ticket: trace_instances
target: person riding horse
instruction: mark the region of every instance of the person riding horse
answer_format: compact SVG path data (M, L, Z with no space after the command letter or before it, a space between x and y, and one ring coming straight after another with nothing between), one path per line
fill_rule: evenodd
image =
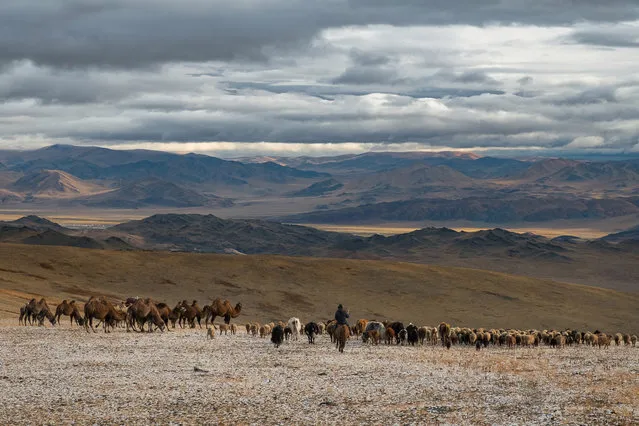
M337 311L335 313L335 321L336 319L338 325L348 325L347 319L349 318L349 314L348 311L344 310L342 304L339 304L338 307Z

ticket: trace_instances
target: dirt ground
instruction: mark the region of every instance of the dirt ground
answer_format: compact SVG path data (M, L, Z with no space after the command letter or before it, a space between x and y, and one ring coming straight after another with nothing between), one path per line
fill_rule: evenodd
M148 334L128 333L120 329L112 333L88 333L65 322L57 327L16 326L17 320L1 320L0 333L0 424L255 424L638 424L639 414L639 347L614 347L602 351L591 347L515 349L492 347L477 352L474 347L454 347L449 351L439 347L367 346L352 338L341 355L324 335L313 346L303 337L275 349L269 340L245 335L219 335L208 341L205 329L185 330Z

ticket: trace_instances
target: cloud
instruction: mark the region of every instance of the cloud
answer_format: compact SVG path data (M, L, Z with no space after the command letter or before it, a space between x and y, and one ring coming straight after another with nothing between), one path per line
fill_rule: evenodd
M609 35L631 42L639 22L620 22L639 18L636 2L578 2L570 8L558 8L555 2L494 1L490 2L409 0L400 4L369 0L277 0L229 2L194 0L176 3L165 0L112 0L100 3L84 0L46 2L6 0L0 22L0 147L33 147L56 142L118 146L150 146L179 151L193 149L232 154L233 150L252 152L340 153L373 149L434 148L516 151L527 150L628 150L635 146L639 114L639 64L629 52L630 46L618 48L583 38L584 34Z
M325 29L382 24L398 26L468 24L483 25L494 23L551 26L566 25L582 21L611 22L639 19L639 8L634 0L602 2L592 0L576 2L569 7L558 7L555 1L544 0L533 3L521 0L481 2L466 0L409 0L398 4L380 0L245 0L232 2L217 0L109 0L97 3L91 0L64 0L44 3L40 0L3 0L3 11L0 15L0 63L26 59L38 64L64 68L93 66L124 68L146 67L166 63L241 60L264 60L269 56L265 49L303 46Z
M581 136L574 139L568 144L567 143L566 148L593 148L603 146L605 141L603 137L599 136Z

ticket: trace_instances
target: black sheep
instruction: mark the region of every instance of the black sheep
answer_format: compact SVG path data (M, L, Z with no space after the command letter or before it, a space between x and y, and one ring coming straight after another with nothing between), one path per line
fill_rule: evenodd
M284 330L282 326L278 325L276 325L272 330L271 335L271 339L272 343L274 343L276 348L277 348L283 343L284 337Z
M304 329L309 341L309 344L314 344L315 335L319 334L320 330L319 331L319 326L314 322L308 322L310 323L306 324Z
M418 329L415 325L411 324L410 324L406 327L407 337L407 341L410 345L415 346L418 342L419 338L418 333Z

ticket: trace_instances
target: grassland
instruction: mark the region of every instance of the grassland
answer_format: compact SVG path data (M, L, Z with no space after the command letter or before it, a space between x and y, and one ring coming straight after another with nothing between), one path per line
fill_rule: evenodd
M264 321L298 316L306 321L329 318L339 302L350 308L353 317L401 320L418 324L434 324L445 321L464 326L539 328L561 328L598 329L611 332L639 332L639 295L592 287L465 268L444 267L395 262L269 256L245 256L152 252L127 252L0 244L0 316L17 319L18 308L32 297L45 296L52 304L69 297L83 302L91 295L103 295L119 299L131 296L148 296L172 304L183 299L198 299L202 305L217 296L243 303L243 312L239 321L254 320Z

